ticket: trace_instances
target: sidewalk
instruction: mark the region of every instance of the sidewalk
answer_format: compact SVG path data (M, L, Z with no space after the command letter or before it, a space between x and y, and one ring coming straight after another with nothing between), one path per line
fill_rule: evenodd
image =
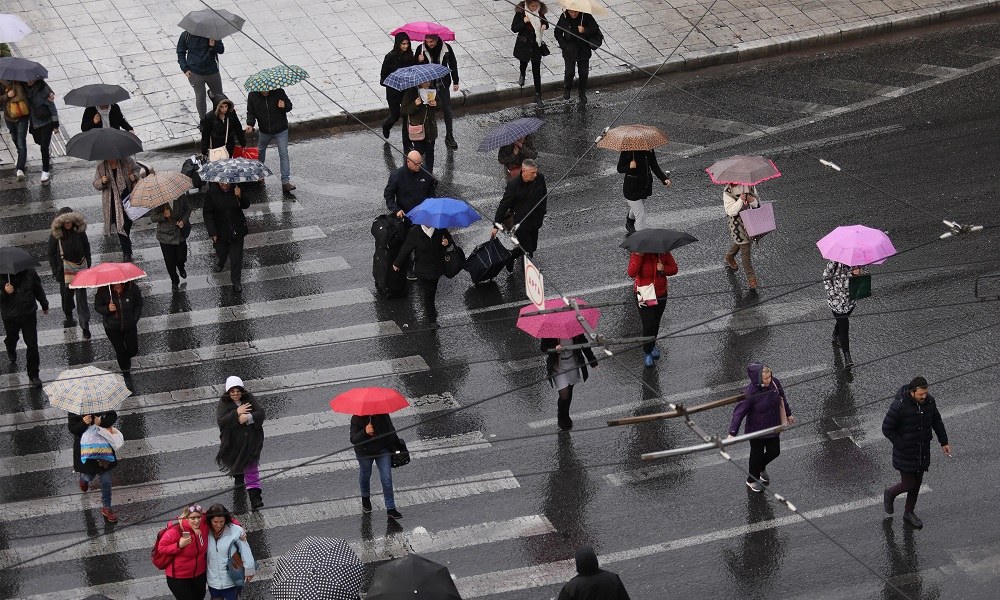
M458 60L462 94L466 103L532 94L531 85L519 89L510 28L513 6L506 0L248 0L223 6L247 18L243 31L287 61L307 69L313 82L337 103L332 102L305 83L287 90L295 106L291 121L331 124L344 121L344 110L358 113L370 120L384 105L384 91L377 81L383 56L393 45L387 32L406 21L435 20L456 30L457 41L452 43ZM627 61L653 70L677 47L665 70L677 70L735 61L996 10L999 0L716 0L664 0L609 1L611 14L599 18L606 42L590 62L594 83L645 76L623 64ZM6 0L5 9L24 18L35 31L13 47L15 54L40 62L49 68L48 82L60 97L74 87L97 82L121 84L134 95L121 108L148 149L176 146L196 139L194 94L178 66L175 48L181 17L189 11L206 8L199 0L158 0L151 9L145 0ZM239 114L246 112L242 82L251 74L276 62L244 34L225 38L225 53L221 56L224 90L235 100ZM83 109L60 104L62 133L53 150L60 155L64 140L78 132ZM562 61L553 38L547 38L554 55L543 58L543 82L550 91L561 84ZM0 147L0 161L10 168L10 151ZM558 15L558 5L552 0L549 10ZM6 133L2 138L8 148L12 145ZM710 5L712 13L701 19Z

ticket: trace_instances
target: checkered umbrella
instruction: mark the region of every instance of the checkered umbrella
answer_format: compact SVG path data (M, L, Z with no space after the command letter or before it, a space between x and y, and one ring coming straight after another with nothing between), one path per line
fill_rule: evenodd
M178 24L183 30L193 35L218 40L241 31L243 25L246 20L226 10L209 8L188 13Z
M244 87L249 92L267 92L290 86L301 82L308 78L309 74L301 67L294 65L279 65L261 71L249 77L245 82Z
M415 87L422 83L435 80L450 75L450 70L447 66L435 63L430 63L426 64L420 64L402 68L395 71L385 79L384 85L401 91Z
M85 367L65 370L60 373L56 380L42 388L48 397L51 406L65 410L71 413L82 415L99 413L117 409L131 393L120 374L112 373L89 365Z
M28 25L18 16L11 14L0 14L0 43L9 43L19 41L32 31Z
M531 117L527 118L521 118L511 122L501 125L488 133L479 146L477 150L481 152L486 152L498 149L539 130L544 123L544 121L538 118Z
M304 539L286 554L277 559L271 587L272 596L276 600L355 600L359 598L363 581L363 565L360 559L343 539L310 536Z
M667 135L656 127L638 124L616 126L605 133L596 146L601 148L619 151L644 151L654 149L669 142Z
M188 191L193 186L191 178L177 172L165 171L146 176L136 183L130 196L130 205L151 209L171 202Z
M203 181L222 183L239 183L257 181L273 174L271 170L259 161L243 158L231 158L208 163L200 168L199 175Z

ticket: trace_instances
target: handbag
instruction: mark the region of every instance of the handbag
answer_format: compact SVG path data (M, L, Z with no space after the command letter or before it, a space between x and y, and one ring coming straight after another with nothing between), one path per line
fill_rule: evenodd
M772 203L766 203L760 202L758 208L749 208L738 213L749 237L759 237L776 230L776 226L774 216Z
M17 120L29 115L29 108L28 103L24 100L10 100L7 104L6 109L7 117L11 120Z
M657 295L655 288L655 283L649 283L651 284L640 286L636 285L636 295L639 306L645 306L650 307L658 304Z
M226 147L228 140L229 119L227 115L226 124L226 130L224 144L217 148L210 148L208 157L210 162L213 162L230 158L229 152Z
M540 55L543 56L547 56L551 54L551 52L549 48L545 42L543 42L540 46Z
M245 584L245 567L239 548L237 540L233 540L229 548L229 558L226 564L226 569L229 576L237 587L243 587ZM236 548L235 552L233 549L234 545Z
M461 272L464 268L466 257L464 251L454 243L450 243L448 250L445 252L444 261L444 274L449 278L453 278Z
M410 141L422 141L426 139L426 133L425 124L428 111L425 109L423 120L420 125L415 125L411 123L408 116L407 122L408 122L407 130Z
M71 284L75 276L79 272L88 268L87 263L85 258L78 263L66 259L63 252L61 244L61 240L58 241L60 255L63 265L63 277L64 283Z
M411 459L410 454L404 441L396 435L391 457L391 464L392 468L397 468L409 464Z
M860 275L849 277L848 291L850 300L859 300L871 296L871 274L864 273Z

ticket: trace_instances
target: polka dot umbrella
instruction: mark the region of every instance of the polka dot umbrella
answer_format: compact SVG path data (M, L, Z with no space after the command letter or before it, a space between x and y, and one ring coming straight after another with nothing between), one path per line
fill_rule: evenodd
M286 554L277 559L271 587L272 596L276 600L355 600L359 597L363 580L363 564L357 555L343 539L309 536L300 542Z
M248 92L265 92L287 87L301 82L308 78L309 74L301 67L294 65L279 65L261 71L249 77L243 85Z

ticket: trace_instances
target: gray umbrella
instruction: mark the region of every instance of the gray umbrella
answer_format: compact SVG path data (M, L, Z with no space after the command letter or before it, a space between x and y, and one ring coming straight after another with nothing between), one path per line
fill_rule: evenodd
M72 137L66 144L66 155L86 160L95 161L113 159L121 159L141 152L143 148L141 140L133 134L122 130L107 128L95 128Z
M271 170L259 161L243 158L231 158L208 163L199 169L199 175L202 181L231 184L258 181L272 174Z
M359 599L363 578L363 565L360 559L343 539L310 536L298 543L291 551L277 559L271 589L274 600L355 600Z
M0 59L0 80L9 81L28 82L48 77L47 69L39 63L25 59L16 57L4 57Z
M242 27L245 22L244 19L226 10L218 9L204 9L190 12L180 21L179 26L184 30L193 35L218 40L241 31Z
M89 84L74 89L67 93L64 98L64 102L68 105L84 107L92 107L112 104L129 99L130 95L124 88L119 85L107 84Z

